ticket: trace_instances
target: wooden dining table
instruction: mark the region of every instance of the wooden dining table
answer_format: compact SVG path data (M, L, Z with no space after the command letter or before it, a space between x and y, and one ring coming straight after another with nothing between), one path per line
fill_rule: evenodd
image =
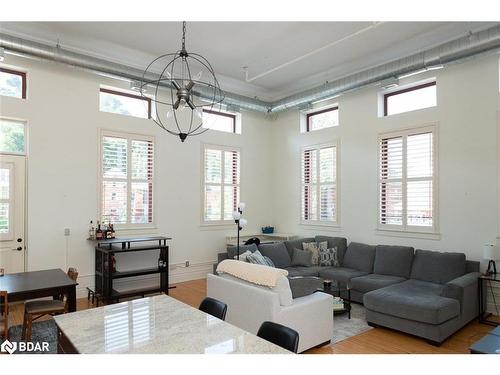
M79 284L73 280L61 269L50 269L48 270L23 272L19 273L7 274L0 277L0 290L7 291L9 303L13 302L46 297L52 297L56 298L61 295L67 296L68 312L76 312L76 286Z

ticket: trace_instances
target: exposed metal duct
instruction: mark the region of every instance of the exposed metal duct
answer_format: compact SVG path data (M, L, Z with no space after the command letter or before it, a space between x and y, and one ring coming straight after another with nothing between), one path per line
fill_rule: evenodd
M300 108L312 103L369 85L371 85L388 78L404 75L412 72L430 68L437 65L445 65L461 61L475 55L485 53L500 48L500 24L491 28L467 35L422 52L418 53L354 74L345 77L297 94L289 96L275 102L266 102L258 99L227 92L224 103L230 107L266 113L274 113L294 108ZM132 80L142 80L143 70L67 50L58 46L52 46L0 33L0 48L4 48L6 52L11 52L23 55L62 63L107 75ZM202 97L206 94L202 92L197 93Z
M2 33L0 33L0 47L5 49L5 51L14 53L29 57L33 57L45 60L57 62L61 63L113 77L124 78L133 81L142 81L143 77L143 70L83 54L70 51L59 46L53 46L16 37ZM224 103L230 107L268 113L270 104L259 100L236 94L226 92ZM199 90L195 93L203 98L204 97L210 98L212 93L204 92ZM149 82L159 78L153 75L149 75L145 77Z
M328 98L390 78L399 76L438 65L445 65L469 58L474 55L491 51L500 47L500 25L475 33L471 33L465 36L443 44L428 50L418 53L339 79L300 93L286 97L270 105L273 113L302 106Z

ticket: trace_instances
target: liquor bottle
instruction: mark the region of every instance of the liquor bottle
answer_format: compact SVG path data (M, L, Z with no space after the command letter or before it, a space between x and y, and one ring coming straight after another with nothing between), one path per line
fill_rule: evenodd
M110 221L109 222L107 228L106 234L106 238L109 239L113 238L112 237L112 225Z
M112 224L110 224L111 230L111 237L109 238L114 239L116 238L115 235L114 225Z
M95 229L93 225L93 221L91 220L89 224L88 235L88 239L91 240L95 240Z
M98 220L97 222L96 239L97 240L102 240L103 238L103 231L101 230L101 226Z
M116 272L116 259L114 255L112 257L112 266L111 271L112 273Z

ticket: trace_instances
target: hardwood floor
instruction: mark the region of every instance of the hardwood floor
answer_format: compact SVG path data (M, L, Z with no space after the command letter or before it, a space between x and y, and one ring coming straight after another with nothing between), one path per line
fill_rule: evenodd
M473 321L447 340L439 347L430 345L424 340L384 328L376 328L352 337L335 344L309 350L305 353L312 354L434 354L457 354L468 353L469 346L489 332L493 327ZM206 295L206 279L201 279L175 284L176 288L169 291L171 296L187 304L197 308L202 300ZM10 325L22 324L23 318L23 304L12 305L10 312ZM85 298L77 299L77 311L95 307Z

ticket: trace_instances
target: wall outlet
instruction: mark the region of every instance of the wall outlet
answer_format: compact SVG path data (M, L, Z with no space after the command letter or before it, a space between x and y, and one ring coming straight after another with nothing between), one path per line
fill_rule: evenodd
M189 261L185 261L185 267L189 267L190 266L190 262Z
M64 228L64 236L69 236L70 234L70 228Z

